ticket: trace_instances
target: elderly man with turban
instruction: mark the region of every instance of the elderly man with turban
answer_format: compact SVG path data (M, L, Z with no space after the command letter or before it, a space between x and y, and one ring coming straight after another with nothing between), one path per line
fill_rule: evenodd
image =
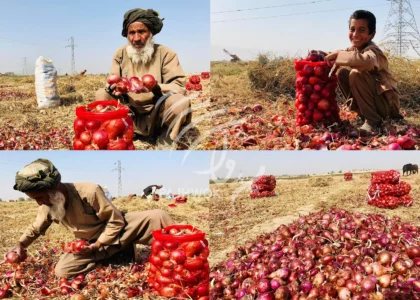
M92 183L62 183L60 173L50 161L45 159L38 159L25 167L16 174L14 189L22 192L37 202L39 206L37 217L21 236L18 243L13 250L20 255L35 240L41 235L43 235L53 222L60 224L72 232L77 239L82 239L89 242L81 254L63 253L55 268L56 277L70 277L93 270L102 261L112 257L116 254L131 248L131 254L136 243L151 244L152 232L173 224L171 217L164 210L154 210L138 212L129 212L123 215L108 199L99 185Z
M171 144L178 136L182 125L188 125L191 121L191 106L189 98L184 97L185 87L185 75L175 52L166 46L154 43L153 37L161 31L164 19L160 19L157 12L151 9L146 10L138 8L127 11L124 16L122 36L127 38L128 44L121 47L114 54L110 73L129 78L133 76L140 78L147 73L153 75L157 81L157 85L150 91L138 94L130 92L123 96L134 115L135 133L144 137L155 137L163 126L167 126L170 139L163 140L163 144ZM107 88L98 90L96 94L96 100L111 100L122 95L118 92L111 89Z

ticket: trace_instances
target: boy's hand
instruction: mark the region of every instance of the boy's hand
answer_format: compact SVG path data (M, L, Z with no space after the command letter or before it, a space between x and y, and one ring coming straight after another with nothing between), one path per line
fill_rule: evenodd
M325 61L326 60L328 65L331 66L333 66L337 58L339 51L334 51L336 52L333 52L329 54L325 57Z

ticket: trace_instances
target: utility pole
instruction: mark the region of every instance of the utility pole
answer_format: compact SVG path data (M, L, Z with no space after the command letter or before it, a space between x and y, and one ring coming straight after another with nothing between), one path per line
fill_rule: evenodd
M388 16L384 31L386 36L383 40L383 42L392 53L398 56L405 56L411 47L420 57L420 33L417 26L410 0L386 0L392 3Z
M75 75L77 73L76 70L75 66L75 62L74 47L76 47L76 45L74 43L74 39L72 36L70 39L71 42L70 45L67 45L66 48L69 47L71 48L72 53L71 70L71 74Z
M28 71L27 70L27 59L25 56L23 59L23 69L22 73L23 75L27 75Z
M115 169L118 173L118 197L121 197L122 193L122 185L121 170L125 170L122 168L121 167L121 162L119 159L118 161L114 163L117 164L117 168L112 170L113 171L115 171Z

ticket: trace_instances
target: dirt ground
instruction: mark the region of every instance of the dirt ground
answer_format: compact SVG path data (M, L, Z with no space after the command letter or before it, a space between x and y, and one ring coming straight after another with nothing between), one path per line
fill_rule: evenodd
M276 196L267 198L251 199L249 195L251 191L251 181L211 184L210 219L210 245L211 251L210 258L211 266L225 259L227 254L248 241L256 239L259 235L272 232L282 224L288 224L302 215L306 215L312 212L337 207L348 210L366 213L376 213L390 216L399 215L403 221L408 221L418 226L420 225L420 204L418 200L420 195L420 178L418 174L407 176L401 176L401 180L410 184L412 188L410 194L414 200L414 205L410 207L399 207L394 210L376 208L365 203L366 191L370 184L370 173L353 173L353 181L345 181L343 174L301 177L277 177Z
M56 108L38 109L35 91L35 76L0 76L0 149L7 149L9 139L14 138L13 150L39 150L34 148L35 144L40 144L40 150L68 150L72 149L73 133L73 123L76 117L75 112L76 107L85 105L95 101L95 94L98 89L106 87L106 75L90 75L78 76L59 76L57 80L58 91L62 105ZM190 97L192 104L193 121L194 125L181 139L178 148L183 149L187 148L197 150L203 149L203 145L207 140L211 126L208 116L208 106L210 95L210 79L201 79L203 90L199 92L187 90L186 95ZM156 145L144 139L133 142L137 150L155 150ZM187 74L187 81L190 76L195 74Z

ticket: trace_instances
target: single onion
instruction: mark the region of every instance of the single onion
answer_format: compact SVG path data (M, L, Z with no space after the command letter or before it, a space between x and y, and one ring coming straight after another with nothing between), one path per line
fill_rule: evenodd
M257 287L258 292L260 293L264 293L270 291L271 287L270 282L268 279L261 279L258 284Z
M275 290L279 288L281 285L280 280L275 278L270 281L271 289Z
M413 259L419 257L420 257L420 247L416 246L411 246L407 249L407 253L409 257L409 258Z
M393 143L389 144L387 147L386 145L386 150L402 150L401 146L397 143Z
M121 81L121 77L119 75L115 74L112 74L108 76L107 79L108 84L111 84L109 85L115 84Z
M306 294L308 294L312 288L312 283L309 281L303 281L300 286L300 289Z
M349 289L345 288L340 288L338 292L338 298L341 300L346 300L351 299L351 291L350 293Z
M379 253L377 257L377 261L383 265L385 265L389 263L391 261L392 257L391 253L387 251L383 251Z
M11 251L6 254L6 260L10 263L17 263L21 260L19 260L19 256L16 252L12 251Z
M375 287L375 283L370 279L368 278L364 278L366 279L362 280L361 285L363 290L367 292L371 292L374 291Z

